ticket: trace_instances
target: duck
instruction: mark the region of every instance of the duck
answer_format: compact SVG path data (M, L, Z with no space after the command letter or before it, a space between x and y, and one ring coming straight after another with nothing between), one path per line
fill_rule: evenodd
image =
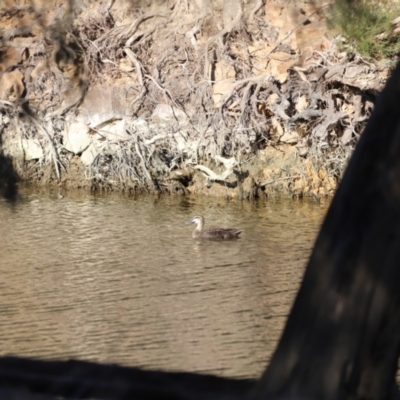
M205 222L204 218L200 215L191 218L193 219L186 224L188 225L193 224L197 225L195 229L192 234L193 238L218 239L223 239L227 240L232 239L238 239L240 234L244 230L240 230L235 228L229 228L211 227L204 229Z

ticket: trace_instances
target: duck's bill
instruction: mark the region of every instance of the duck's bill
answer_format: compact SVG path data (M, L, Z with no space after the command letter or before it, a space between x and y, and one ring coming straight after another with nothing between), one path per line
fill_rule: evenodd
M194 223L194 220L191 220L187 222L186 225L190 225Z

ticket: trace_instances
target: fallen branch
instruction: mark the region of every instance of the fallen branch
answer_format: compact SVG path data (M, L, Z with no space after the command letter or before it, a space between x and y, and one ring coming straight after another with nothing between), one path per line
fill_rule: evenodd
M153 13L147 14L140 17L131 23L118 26L114 28L107 32L99 38L95 40L96 43L100 43L106 39L112 37L110 38L115 38L119 41L124 41L133 35L140 24L146 20L153 17L157 17L168 18L162 14Z
M237 165L237 162L234 157L227 159L219 156L215 156L216 161L223 163L226 169L222 174L217 174L209 168L202 165L196 165L194 168L203 172L203 173L209 181L220 181L224 182L233 172L233 168Z

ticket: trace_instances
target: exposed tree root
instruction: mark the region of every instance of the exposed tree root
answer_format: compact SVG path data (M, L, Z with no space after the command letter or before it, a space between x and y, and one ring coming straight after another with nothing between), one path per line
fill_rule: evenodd
M261 178L260 187L309 174L308 167L314 171L324 171L337 182L370 114L377 93L383 81L375 67L358 56L351 60L333 44L330 48L312 52L304 63L300 64L300 53L286 44L289 38L318 12L333 3L326 3L300 19L280 41L261 11L265 1L245 2L241 0L224 1L222 9L211 0L177 1L170 7L166 1L143 12L132 8L128 17L116 18L114 0L109 1L92 12L80 16L64 15L44 30L43 36L15 41L13 35L33 34L27 27L4 31L0 45L17 47L24 43L24 55L9 70L21 73L8 76L16 80L0 100L0 115L15 119L16 98L22 96L32 126L24 126L21 130L26 137L38 137L47 143L58 181L62 176L60 167L69 163L68 153L64 148L64 118L82 118L80 105L91 87L126 87L127 106L123 118L128 121L123 131L124 137L116 142L94 130L90 133L92 142L99 152L87 169L86 175L93 186L105 188L127 188L142 186L149 190L159 190L172 171L189 167L202 172L209 181L227 181L235 167L225 165L225 172L218 173L203 165L209 160L233 160L241 165L260 150L285 144L292 147L304 162L301 171ZM278 51L294 62L278 73L270 67ZM27 6L0 10L0 17L39 11ZM160 123L151 117L158 105L166 107ZM51 118L54 123L54 135L50 135L42 121Z

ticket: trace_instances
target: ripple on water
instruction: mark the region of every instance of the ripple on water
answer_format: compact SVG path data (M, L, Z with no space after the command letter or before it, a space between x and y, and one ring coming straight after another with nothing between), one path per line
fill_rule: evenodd
M208 199L152 198L133 199L114 195L96 196L79 193L68 193L59 201L56 194L23 190L22 199L12 208L0 201L1 224L0 295L0 353L47 358L76 358L164 369L210 372L229 376L254 377L261 373L276 344L298 286L320 222L325 211L320 205L306 202L276 201L253 203L227 202ZM191 229L184 223L197 214L201 214L210 222L223 226L241 227L245 230L242 239L232 242L196 241L191 238Z

